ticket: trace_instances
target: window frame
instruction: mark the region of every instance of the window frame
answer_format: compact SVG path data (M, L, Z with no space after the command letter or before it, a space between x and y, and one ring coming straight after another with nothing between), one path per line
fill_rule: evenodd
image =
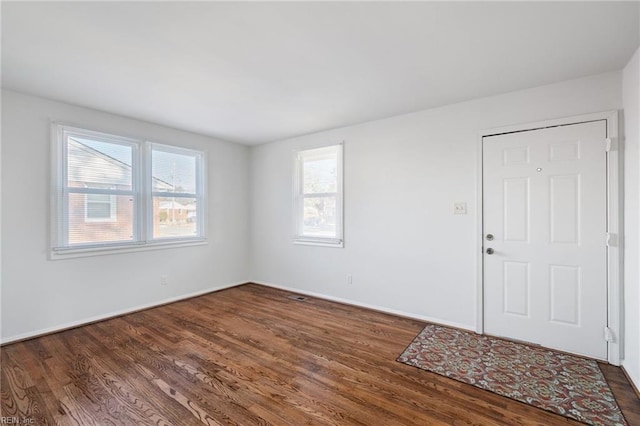
M206 233L206 176L207 152L151 142L143 139L126 137L58 122L51 122L51 144L52 148L51 163L52 178L50 206L51 232L49 259L53 260L109 254L207 244ZM153 212L150 208L152 185L150 149L153 144L171 148L183 153L187 152L197 154L197 210L197 232L195 236L155 239L149 229L153 224ZM69 191L68 182L68 136L77 136L82 138L128 146L132 148L131 182L132 190L105 189L77 187ZM69 193L85 194L85 208L84 217L86 221L86 194L103 194L113 196L130 196L132 200L132 240L94 243L69 244ZM110 220L97 220L89 219L88 223L113 222Z
M293 155L294 170L293 177L293 199L294 231L293 244L309 245L344 248L344 190L343 186L344 162L343 154L344 146L344 142L317 146L296 150ZM311 194L304 194L304 166L305 158L312 158L321 155L321 151L335 151L337 165L336 170L336 191L334 192ZM304 218L304 201L309 198L328 197L335 197L336 209L336 237L325 237L305 235L303 232Z

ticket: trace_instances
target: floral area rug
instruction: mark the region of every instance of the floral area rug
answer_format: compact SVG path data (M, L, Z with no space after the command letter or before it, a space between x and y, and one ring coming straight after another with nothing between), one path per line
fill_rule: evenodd
M591 425L627 425L625 420L596 361L581 358L542 348L534 347L436 325L427 325L399 357L397 361L451 378Z

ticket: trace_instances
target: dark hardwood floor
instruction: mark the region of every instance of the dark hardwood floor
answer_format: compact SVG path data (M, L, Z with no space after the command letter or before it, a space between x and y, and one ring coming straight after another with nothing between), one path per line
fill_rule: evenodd
M425 325L421 322L313 298L302 301L289 300L286 292L250 284L3 347L1 353L2 416L31 418L34 425L190 425L263 424L286 425L325 424L350 425L570 425L579 423L450 379L396 362L397 357ZM620 369L603 365L603 370L629 423L640 426L640 403Z

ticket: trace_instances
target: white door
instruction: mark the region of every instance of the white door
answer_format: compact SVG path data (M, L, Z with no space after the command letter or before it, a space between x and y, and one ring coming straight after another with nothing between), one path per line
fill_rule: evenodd
M600 359L607 359L607 345L603 335L607 322L607 255L606 120L483 137L483 162L484 330L488 334L539 344L543 346Z

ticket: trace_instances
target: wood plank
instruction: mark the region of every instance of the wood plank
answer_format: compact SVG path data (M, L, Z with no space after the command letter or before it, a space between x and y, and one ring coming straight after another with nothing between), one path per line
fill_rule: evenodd
M295 425L310 424L331 425L412 424L452 425L575 425L579 423L507 398L394 361L425 324L414 320L310 297L303 301L288 300L288 292L249 284L5 346L1 350L1 394L0 415L33 418L37 425L134 424L179 425ZM620 368L600 365L630 425L640 425L640 403Z

